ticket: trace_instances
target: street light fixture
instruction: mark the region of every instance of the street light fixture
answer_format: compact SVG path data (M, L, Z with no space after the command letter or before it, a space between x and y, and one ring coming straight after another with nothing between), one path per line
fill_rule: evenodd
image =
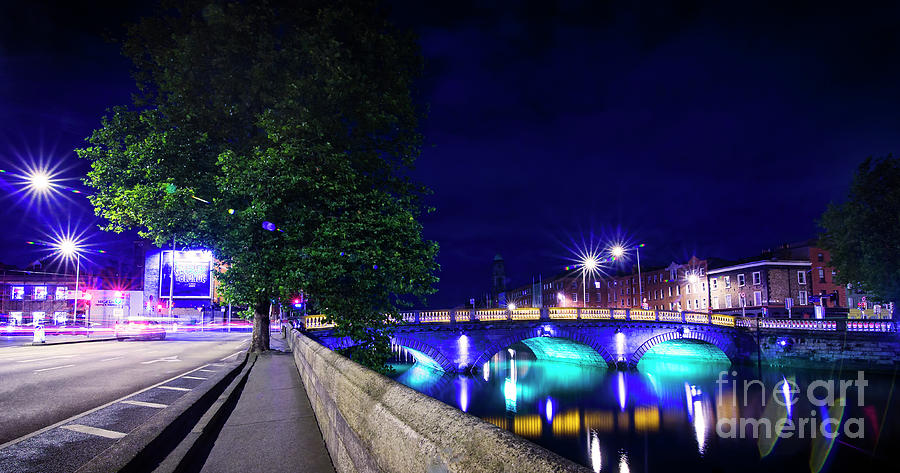
M620 244L615 245L608 250L615 260L616 259L622 257L627 250L634 249L636 253L639 288L639 297L640 307L643 308L642 276L640 266L640 255L639 250L645 246L645 244L641 243L630 248L626 248Z
M583 290L582 307L586 307L586 273L589 272L593 273L598 268L599 264L599 260L596 255L592 254L588 254L583 257L581 262L582 270L582 286Z
M75 291L73 309L73 325L77 320L77 307L79 300L80 261L80 257L83 250L79 242L74 239L70 236L64 236L54 242L54 248L64 259L68 260L75 259L76 265Z
M50 176L46 171L40 170L36 170L29 173L25 176L27 181L27 187L36 193L43 194L49 191L53 186L53 184Z

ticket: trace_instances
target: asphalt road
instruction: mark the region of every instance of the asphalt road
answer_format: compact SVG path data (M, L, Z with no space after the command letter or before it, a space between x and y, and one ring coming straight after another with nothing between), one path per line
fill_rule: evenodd
M170 333L164 341L109 341L48 346L0 347L0 446L46 427L210 363L221 365L235 363L247 348L249 341L249 333L217 333ZM128 432L133 429L127 415L122 415L120 431ZM182 381L190 383L203 378L197 374ZM78 434L92 436L91 432Z

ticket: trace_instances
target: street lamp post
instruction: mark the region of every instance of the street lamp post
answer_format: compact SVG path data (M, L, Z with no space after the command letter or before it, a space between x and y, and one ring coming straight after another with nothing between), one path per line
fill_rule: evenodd
M643 299L642 282L640 265L640 261L639 250L646 245L642 243L637 245L632 248L636 251L637 263L638 276L639 290L639 297L640 307L643 308ZM614 245L610 250L610 252L614 258L618 258L623 256L625 254L626 248L621 245Z
M592 254L587 254L582 260L582 286L583 290L582 307L585 308L586 306L586 274L588 271L593 272L598 266L599 262L596 256Z
M79 299L80 263L80 255L81 249L76 241L69 237L65 237L56 242L55 249L66 259L74 258L76 262L76 268L75 289L73 309L73 324L77 322L77 307Z

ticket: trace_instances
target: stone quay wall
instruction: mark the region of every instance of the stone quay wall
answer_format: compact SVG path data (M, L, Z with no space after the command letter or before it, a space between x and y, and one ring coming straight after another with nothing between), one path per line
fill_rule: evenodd
M335 353L299 332L285 327L285 332L297 367L337 472L445 473L454 472L588 472L588 469L502 429L424 395Z

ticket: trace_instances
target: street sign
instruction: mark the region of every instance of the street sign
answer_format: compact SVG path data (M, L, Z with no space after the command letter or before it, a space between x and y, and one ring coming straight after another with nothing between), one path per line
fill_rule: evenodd
M812 295L808 297L808 300L811 302L820 302L822 296L818 295Z
M476 299L472 298L469 300L469 304L474 306L475 304L475 300Z

